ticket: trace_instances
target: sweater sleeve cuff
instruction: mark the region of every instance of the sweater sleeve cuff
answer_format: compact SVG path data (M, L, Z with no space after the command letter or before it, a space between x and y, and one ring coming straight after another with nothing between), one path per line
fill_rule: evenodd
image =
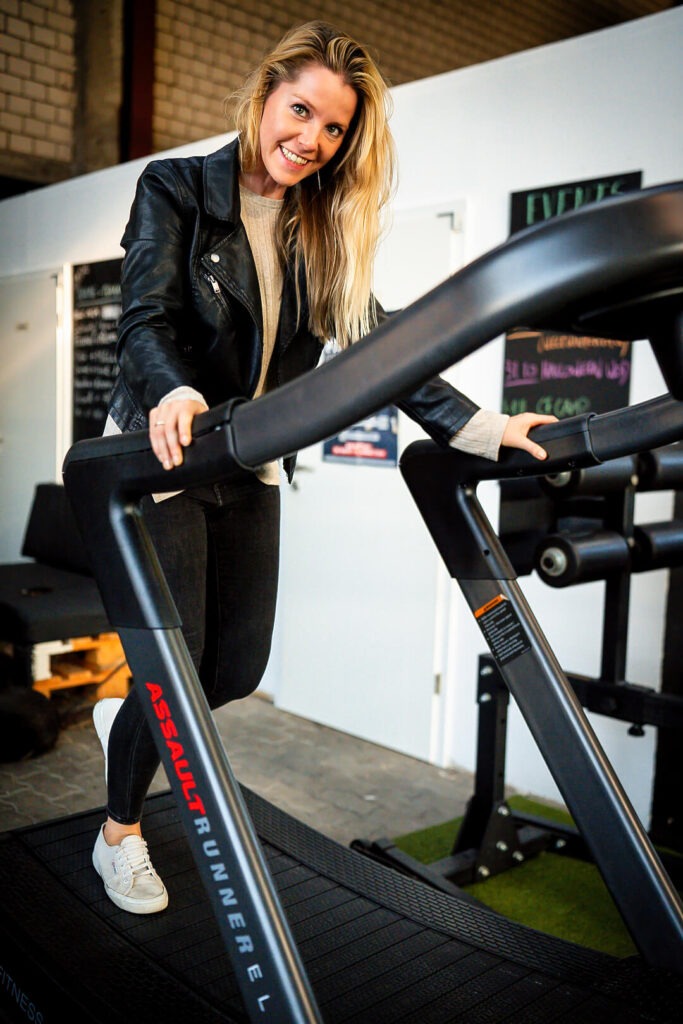
M158 404L160 406L169 401L174 400L192 400L207 404L202 394L190 386L184 385L176 388L169 392L161 398Z
M497 461L503 434L509 419L508 415L486 410L480 409L471 418L450 440L449 445L461 451L487 458L493 461Z

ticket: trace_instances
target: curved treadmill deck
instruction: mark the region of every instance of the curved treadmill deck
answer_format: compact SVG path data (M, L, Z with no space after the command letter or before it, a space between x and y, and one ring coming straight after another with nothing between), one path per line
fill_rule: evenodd
M178 617L148 556L135 510L137 497L167 486L144 432L76 444L65 461L65 483L80 522L113 627L119 630L135 679L163 679L214 829L240 887L258 946L282 1010L263 1016L279 1024L320 1019L307 994L309 982L324 1022L541 1022L580 1021L584 1024L679 1021L683 995L683 974L643 965L660 962L669 945L655 922L666 924L676 946L670 962L680 962L680 910L651 865L642 875L651 885L640 894L644 920L654 917L647 892L659 898L659 912L645 929L651 956L622 962L542 936L462 899L437 892L324 838L246 792L248 815L239 808L242 799L179 635ZM219 479L237 466L251 467L329 436L392 400L520 322L588 331L610 328L614 309L638 338L649 336L672 394L683 399L683 339L679 331L683 289L683 184L599 203L523 233L466 268L327 365L253 403L229 405L198 417L195 441L174 478L180 488ZM89 859L103 809L0 836L0 1013L6 1020L48 1022L70 1013L72 1021L119 1022L126 1014L134 1021L245 1021L248 1001L252 1020L262 1016L234 943L185 790L178 777L170 794L148 800L144 828L172 897L170 909L147 919L121 913L107 900ZM672 403L673 427L659 444L682 437L680 403ZM587 450L591 460L613 457L609 435L603 455ZM633 839L632 860L648 851ZM261 869L262 847L275 882ZM656 328L641 331L643 317Z
M483 907L438 892L339 845L292 818L249 791L243 791L325 1022L451 1024L582 1022L586 1024L678 1023L683 1002L683 977L644 967L639 959L619 961L511 923ZM92 839L102 820L102 809L8 833L0 837L0 874L5 880L0 919L3 954L0 1019L27 1020L17 1000L17 987L46 1023L69 1012L73 1021L115 1022L128 1012L134 1022L246 1022L236 982L170 792L149 799L145 831L155 851L155 862L168 886L172 902L164 914L136 917L120 911L106 898L91 865Z

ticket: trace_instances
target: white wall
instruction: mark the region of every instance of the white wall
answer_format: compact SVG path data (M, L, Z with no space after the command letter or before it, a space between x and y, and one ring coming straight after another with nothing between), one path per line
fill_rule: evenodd
M509 194L515 190L642 169L645 185L683 178L683 10L676 9L609 30L396 88L393 126L400 156L400 181L396 210L409 210L461 197L466 202L465 257L468 261L506 238L508 232ZM4 278L62 265L116 257L142 160L82 177L0 203L0 277ZM476 659L483 642L457 593L449 609L451 628L437 761L472 769L474 763ZM522 582L533 606L542 608L541 622L565 667L594 674L598 666L601 583L551 593L532 577ZM628 677L645 685L658 683L666 573L634 585L633 615L641 624L629 658ZM598 722L601 736L642 817L648 817L653 737L626 741L624 723ZM495 342L456 368L452 379L484 407L500 408L502 376L502 342ZM555 789L523 726L513 715L508 763L508 781L522 790L553 797ZM634 356L633 402L664 390L645 345ZM495 484L481 488L483 501L495 519L497 504ZM175 153L210 151L225 141L223 137L185 147ZM670 502L660 517L670 515Z
M457 195L467 199L466 257L469 261L508 237L510 192L642 169L644 186L683 178L683 10L674 10L616 28L396 88L393 127L400 154L401 181L396 206L403 209ZM588 584L553 592L532 575L520 582L563 665L569 670L595 675L599 670L603 583ZM441 764L474 767L476 661L482 641L458 591L453 600L447 685L442 718ZM628 680L658 686L667 573L645 574L633 580ZM642 740L626 737L627 724L591 719L641 817L649 819L654 737L652 728ZM521 720L512 711L506 778L517 788L553 798L559 796ZM502 341L495 342L459 365L450 379L485 408L500 408L502 385ZM634 347L631 402L666 391L647 344ZM671 516L671 495L643 495L638 498L637 515L644 522ZM495 523L498 502L496 484L479 488L483 502Z

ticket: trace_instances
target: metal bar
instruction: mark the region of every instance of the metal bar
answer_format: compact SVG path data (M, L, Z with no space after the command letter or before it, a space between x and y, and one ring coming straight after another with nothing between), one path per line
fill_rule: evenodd
M624 681L626 672L627 645L630 599L631 571L630 566L607 574L605 583L601 669L601 679L618 684ZM604 525L606 530L614 530L628 541L633 538L635 488L631 485L624 488L620 493L605 496L605 510Z
M250 1019L285 1024L319 1024L322 1019L267 867L266 861L179 628L119 628L119 635L187 833L188 840L214 912ZM138 531L142 528L134 509L121 510L117 533L124 539L129 530ZM139 578L152 578L156 570L150 558L138 553Z
M653 726L667 730L683 730L683 695L662 692L637 684L622 682L617 685L611 680L596 679L569 672L567 677L582 706L586 709L604 716L627 722Z
M490 821L497 808L505 800L504 783L509 692L491 658L481 657L479 661L478 696L479 709L474 793L470 799L463 820L455 838L451 853L455 855L468 851L480 849Z
M572 689L547 642L516 580L485 578L483 571L480 579L459 579L463 594L481 626L507 684L549 768L636 945L646 962L680 972L683 968L683 905L594 733ZM480 557L487 567L500 544L484 513L472 488L457 488L458 528L461 543L487 552ZM506 601L508 605L503 637L495 623L486 623L487 607L493 615Z

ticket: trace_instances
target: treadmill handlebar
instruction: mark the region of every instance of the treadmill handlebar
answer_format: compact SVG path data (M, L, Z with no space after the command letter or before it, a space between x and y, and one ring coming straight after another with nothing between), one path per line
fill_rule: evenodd
M683 405L666 394L639 404L602 414L584 414L534 428L528 436L547 450L547 458L539 461L523 450L504 448L496 462L451 449L448 458L449 478L457 482L475 484L480 481L542 476L598 465L606 461L657 448L683 439ZM433 443L417 441L407 449L401 461L423 451L425 446L435 447Z
M235 455L232 430L233 410L245 401L236 398L195 416L192 427L193 443L185 449L183 464L166 471L153 453L147 429L85 439L75 443L67 453L63 466L63 475L68 488L70 479L77 475L89 474L111 493L117 493L123 498L137 498L148 494L175 491L223 480L235 472L251 471L252 467L241 464Z
M683 182L603 200L526 229L463 268L334 359L254 401L234 401L197 417L195 437L219 428L231 435L227 445L232 465L254 468L323 440L409 394L430 379L510 329L518 326L586 333L584 326L599 315L600 328L607 331L626 320L640 325L640 311L656 326L658 346L683 365L683 339L676 327L683 298ZM111 438L77 443L65 459L65 473L76 462L108 456L130 455L137 467L118 473L149 491L191 486L195 481L196 458L189 450L185 465L165 474L152 457L144 458L145 437L132 440ZM668 385L673 394L683 390L683 371Z
M529 436L546 449L549 457L541 462L522 450L503 448L497 462L451 449L449 453L449 472L466 484L487 480L540 476L597 465L609 460L657 448L683 439L683 404L667 394L636 405L601 414L583 414L534 428ZM162 468L152 451L147 430L79 441L69 452L65 461L65 476L83 461L107 470L99 482L110 481L112 491L121 488L126 497L138 497L149 493L176 490L226 479L229 475L253 470L235 455L240 449L240 410L246 406L242 401L231 401L197 416L193 425L193 444L186 450L184 464L168 472ZM264 431L269 420L268 402L259 403ZM417 442L409 449L434 442Z

